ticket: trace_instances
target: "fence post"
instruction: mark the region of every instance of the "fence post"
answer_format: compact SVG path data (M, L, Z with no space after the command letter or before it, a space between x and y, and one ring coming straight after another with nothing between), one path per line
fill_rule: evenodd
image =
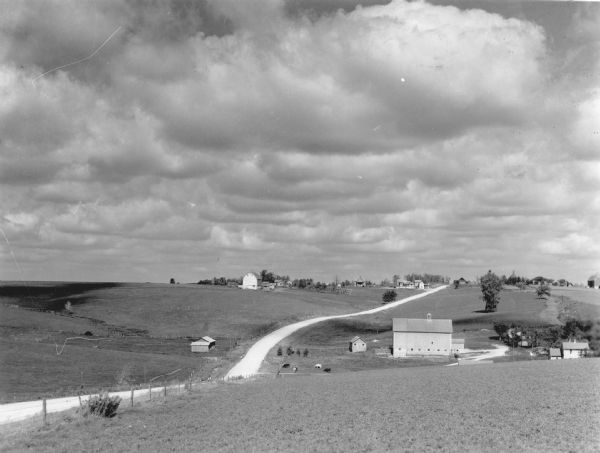
M153 399L152 398L152 392L151 394L152 390L150 382L148 385L149 396L149 400Z
M82 408L82 405L81 394L78 394L78 396L80 408Z
M44 426L47 422L47 405L46 398L43 398L42 403L43 422Z
M166 381L163 382L164 388L164 398L168 397L167 396L167 386Z
M134 403L134 388L132 385L131 390L131 399L130 397L131 403L131 407L133 407Z

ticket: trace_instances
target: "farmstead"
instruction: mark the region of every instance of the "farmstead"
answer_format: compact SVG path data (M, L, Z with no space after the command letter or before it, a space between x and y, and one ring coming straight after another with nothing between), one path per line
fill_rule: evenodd
M452 319L432 319L431 314L429 312L426 319L398 318L393 319L393 357L419 356L448 356L452 349Z

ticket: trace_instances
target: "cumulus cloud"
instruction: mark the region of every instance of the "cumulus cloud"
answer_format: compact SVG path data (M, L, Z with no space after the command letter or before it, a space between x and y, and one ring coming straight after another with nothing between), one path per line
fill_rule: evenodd
M112 261L124 261L100 278L158 280L169 265L194 281L196 271L233 274L264 267L326 279L343 271L379 278L401 272L477 273L490 267L577 278L600 265L584 245L600 235L598 157L599 86L590 74L596 70L598 7L572 5L571 20L555 30L544 21L546 5L519 18L483 10L397 0L385 5L322 3L174 1L149 4L138 2L20 2L0 13L0 144L1 226L19 248L25 269L35 276L54 255L72 253L55 278L92 278ZM117 29L112 39L88 60L40 75L89 55ZM572 271L547 262L555 255L574 266ZM15 275L9 263L2 268L6 275Z

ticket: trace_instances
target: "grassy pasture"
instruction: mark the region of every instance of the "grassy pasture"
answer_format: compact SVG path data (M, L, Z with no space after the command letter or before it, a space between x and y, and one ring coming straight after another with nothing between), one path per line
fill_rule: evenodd
M21 451L25 448L37 451L324 451L470 451L485 452L508 451L568 451L591 452L600 450L600 433L597 428L600 421L600 359L574 361L543 361L506 363L466 367L422 367L263 380L242 384L225 384L210 386L210 390L152 405L144 403L132 409L122 408L114 419L67 417L48 426L19 430L4 428L0 449L6 452Z
M284 289L270 292L241 290L232 288L191 285L85 283L61 283L37 282L25 285L17 282L0 284L0 385L0 402L20 401L45 396L59 396L77 393L83 383L85 392L143 382L152 377L180 368L186 371L193 369L197 376L221 375L240 357L252 341L282 325L309 317L351 312L379 305L384 290L357 288L350 296ZM217 340L217 347L208 354L192 354L189 350L189 340L203 335L210 335ZM59 357L56 352L57 344L60 348L67 337L87 337L69 341ZM66 301L71 301L73 314L64 310Z

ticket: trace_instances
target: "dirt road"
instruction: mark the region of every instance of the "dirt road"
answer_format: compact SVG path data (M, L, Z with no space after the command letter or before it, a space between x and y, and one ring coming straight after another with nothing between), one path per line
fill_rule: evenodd
M368 310L349 314L318 317L294 323L279 329L267 335L258 341L251 347L243 358L225 375L225 380L249 378L257 373L264 359L270 350L291 334L302 328L324 321L333 319L346 318L367 315L390 309L414 300L430 295L447 287L448 286L442 286L437 288L397 301Z

